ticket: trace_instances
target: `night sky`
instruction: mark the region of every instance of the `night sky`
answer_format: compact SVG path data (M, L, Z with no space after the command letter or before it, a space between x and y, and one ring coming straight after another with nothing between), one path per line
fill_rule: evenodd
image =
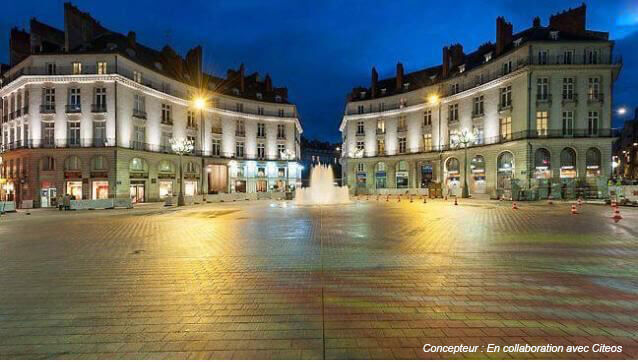
M467 52L475 50L478 45L495 39L495 18L501 15L514 24L514 33L531 26L532 18L538 15L546 26L550 14L580 5L581 1L555 0L515 1L511 0L491 1L422 1L292 0L164 1L160 0L126 1L81 1L74 2L82 11L88 11L106 27L120 33L136 31L138 42L159 49L169 42L181 54L196 44L204 46L204 64L206 69L218 75L225 75L226 69L245 63L247 73L259 72L262 77L269 72L275 86L288 86L291 101L297 104L306 137L334 141L339 139L338 127L344 109L346 94L356 85L369 85L371 67L375 65L381 78L393 75L396 63L401 60L407 73L441 63L441 46L461 42ZM623 55L624 66L614 91L615 107L626 106L632 116L638 100L638 0L599 0L587 2L587 29L609 31L611 39L616 40L616 52ZM22 1L13 1L0 12L0 62L7 63L9 30L13 26L26 27L32 16L63 30L63 1ZM619 127L623 122L617 116L613 126Z

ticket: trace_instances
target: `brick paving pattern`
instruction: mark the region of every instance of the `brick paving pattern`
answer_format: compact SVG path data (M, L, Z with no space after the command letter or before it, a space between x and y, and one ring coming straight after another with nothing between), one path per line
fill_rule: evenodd
M29 216L21 213L0 217L0 358L98 359L117 358L333 359L337 358L394 359L431 358L638 358L638 209L621 208L624 219L614 224L609 206L583 205L580 215L571 215L568 204L523 203L514 211L509 203L486 201L441 201L389 202L369 200L341 207L297 207L281 202L244 202L195 206L178 210L146 205L132 210L65 212L38 209ZM622 345L623 353L486 353L486 345ZM478 345L476 353L440 354L422 352L424 345Z

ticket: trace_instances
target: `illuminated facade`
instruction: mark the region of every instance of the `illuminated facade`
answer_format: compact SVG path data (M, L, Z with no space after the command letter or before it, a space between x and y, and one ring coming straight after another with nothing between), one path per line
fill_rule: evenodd
M355 88L350 95L340 128L343 142L343 162L348 185L358 193L416 192L440 184L443 194L460 195L466 173L470 195L477 197L510 197L513 189L530 198L566 195L579 189L594 197L604 195L606 182L611 172L611 125L612 87L621 69L621 62L613 57L613 42L608 39L608 33L587 30L585 26L586 7L582 6L551 16L548 26L542 26L539 18L535 18L531 27L518 33L500 16L496 21L496 43L485 43L472 53L465 54L460 43L443 48L443 64L404 75L403 64L397 64L396 77L380 80L374 67L370 87ZM471 133L474 139L467 149L468 159L466 166L463 148L454 143L462 131Z
M65 7L65 27L63 32L32 19L29 32L16 29L11 30L10 52L11 64L3 69L2 85L0 89L2 124L2 175L7 181L2 196L19 201L32 199L36 206L51 206L59 193L68 193L83 199L131 197L135 202L156 201L179 192L179 157L171 151L170 139L191 139L195 145L193 153L184 156L184 191L187 196L212 193L281 191L300 182L299 141L302 130L295 106L287 101L287 88L274 88L268 75L261 81L257 73L245 75L243 65L237 70L228 70L225 79L202 72L202 47L193 48L183 58L167 46L158 51L137 43L135 34L121 35L105 29L88 14L67 3ZM195 103L201 96L206 102Z

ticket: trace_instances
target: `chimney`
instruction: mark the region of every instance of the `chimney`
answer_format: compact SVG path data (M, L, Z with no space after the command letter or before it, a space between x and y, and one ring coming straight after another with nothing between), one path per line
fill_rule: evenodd
M464 57L463 48L461 44L455 44L450 47L449 51L449 55L452 68L457 67L462 64L464 63Z
M533 27L537 28L541 26L541 21L540 16L539 18L538 16L533 19Z
M395 86L397 90L398 90L402 89L404 73L404 69L402 63L398 62L396 66L396 84Z
M575 34L581 34L586 32L586 6L583 2L582 5L576 8L559 13L550 17L549 26L552 29Z
M371 84L370 89L371 93L371 97L374 98L376 97L376 90L378 79L378 74L375 68L376 67L373 67L371 73Z
M442 72L441 76L442 78L446 78L449 74L450 58L449 49L447 46L442 48Z
M244 65L243 62L240 66L239 71L240 91L242 94L245 92L245 88L244 69Z
M134 48L136 47L136 33L132 31L129 31L127 36L129 45L129 47Z
M264 81L265 88L266 92L272 92L272 81L269 75L270 74L266 74Z
M506 22L505 17L498 17L496 20L496 55L498 56L504 51L505 47L511 43L513 39L513 28L511 23Z

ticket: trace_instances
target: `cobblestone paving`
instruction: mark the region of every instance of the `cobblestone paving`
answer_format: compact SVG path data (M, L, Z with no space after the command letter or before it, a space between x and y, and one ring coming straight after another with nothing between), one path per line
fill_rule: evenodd
M232 358L236 359L271 358L401 358L638 358L638 209L621 208L624 219L614 224L609 206L583 205L579 215L569 215L569 205L521 204L519 210L512 210L510 204L487 201L462 201L457 207L450 201L369 201L338 207L297 207L280 202L245 202L195 206L178 210L146 205L132 210L64 212L37 209L30 216L20 213L0 217L0 358ZM484 350L489 343L503 346L521 344L588 345L622 345L622 353L488 353ZM422 352L424 345L478 345L476 353L440 354Z

